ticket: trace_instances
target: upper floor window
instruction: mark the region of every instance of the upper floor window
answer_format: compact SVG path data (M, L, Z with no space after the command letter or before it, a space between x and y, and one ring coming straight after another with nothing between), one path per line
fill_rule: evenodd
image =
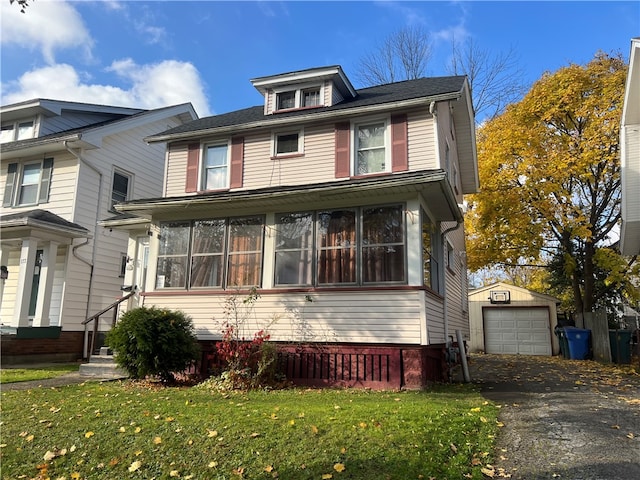
M362 175L374 173L378 173L390 171L390 162L388 158L389 154L387 146L387 128L385 120L380 122L368 123L355 126L355 145L354 168L353 166L354 175Z
M392 283L405 282L405 242L404 209L401 205L311 212L286 213L276 215L275 285L330 285Z
M111 193L111 202L110 209L114 211L114 205L117 203L123 202L129 199L129 194L131 179L130 175L123 172L118 171L114 171L113 176L112 186Z
M292 132L277 132L273 134L273 156L299 154L303 153L303 131L298 131Z
M46 158L41 161L26 163L22 164L16 163L9 164L7 170L7 177L3 201L3 207L34 205L48 201L53 165L53 158Z
M229 149L227 144L205 145L204 159L202 166L202 190L210 190L228 188Z
M18 122L1 125L0 143L4 143L21 140L32 138L34 137L34 123L32 120L29 121Z
M322 90L321 86L313 86L309 87L276 92L276 110L285 110L290 109L322 106Z

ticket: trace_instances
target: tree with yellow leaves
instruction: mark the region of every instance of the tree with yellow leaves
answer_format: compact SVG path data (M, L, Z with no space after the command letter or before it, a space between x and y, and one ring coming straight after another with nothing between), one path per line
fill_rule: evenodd
M468 263L471 270L497 266L536 265L550 268L556 281L561 278L572 299L574 312L589 312L606 304L606 300L617 294L634 296L638 294L629 280L633 268L638 269L635 259L622 259L615 246L615 234L620 218L620 181L619 132L627 66L621 57L599 53L585 66L572 64L538 80L524 98L478 129L478 156L481 191L470 198L471 209L468 226Z

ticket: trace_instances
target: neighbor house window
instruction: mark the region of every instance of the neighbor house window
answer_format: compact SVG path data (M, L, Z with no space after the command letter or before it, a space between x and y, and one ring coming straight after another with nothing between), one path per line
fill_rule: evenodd
M275 156L282 155L286 155L299 154L303 152L303 135L301 131L294 132L289 132L275 133L273 136L273 142L274 146L273 150Z
M191 222L168 223L161 225L156 288L205 288L231 288L251 286L259 286L262 272L263 224L263 217L245 217L241 218L200 220Z
M203 184L202 186L203 190L210 190L228 188L228 169L229 159L228 155L229 149L227 144L217 145L209 145L205 147L205 154L203 164L203 170L202 174Z
M365 124L355 126L355 154L354 175L362 175L390 171L390 163L387 158L386 137L386 122L382 121L378 122Z
M321 286L353 284L400 283L405 281L405 240L404 209L401 205L282 214L276 216L276 285L317 285Z
M114 209L114 205L125 201L129 199L130 180L130 176L121 172L114 171L113 176L111 194L111 204L110 208L113 212Z
M49 197L53 166L53 158L46 158L41 161L22 164L18 163L12 163L7 166L7 173L5 189L3 200L3 207L34 205L47 202Z
M35 129L34 128L34 121L30 120L31 121L16 122L2 125L0 139L0 143L4 143L27 139L34 138Z

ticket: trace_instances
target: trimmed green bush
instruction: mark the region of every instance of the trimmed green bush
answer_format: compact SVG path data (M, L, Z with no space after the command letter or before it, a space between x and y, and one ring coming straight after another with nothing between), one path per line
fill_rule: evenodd
M106 343L114 352L115 362L132 377L137 379L149 376L158 376L162 381L169 382L174 380L174 373L180 373L187 369L199 356L199 347L191 319L179 311L174 311L149 307L141 307L125 312L118 323L106 336Z

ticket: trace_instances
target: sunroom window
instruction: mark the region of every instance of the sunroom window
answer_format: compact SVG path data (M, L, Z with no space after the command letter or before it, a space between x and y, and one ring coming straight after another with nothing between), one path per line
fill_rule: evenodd
M190 222L174 222L161 225L156 287L158 288L201 288L231 288L260 285L262 271L263 217L244 217L242 218L201 220Z
M400 205L310 212L288 213L276 215L275 285L315 285L319 286L394 283L405 283L405 241L404 208Z

